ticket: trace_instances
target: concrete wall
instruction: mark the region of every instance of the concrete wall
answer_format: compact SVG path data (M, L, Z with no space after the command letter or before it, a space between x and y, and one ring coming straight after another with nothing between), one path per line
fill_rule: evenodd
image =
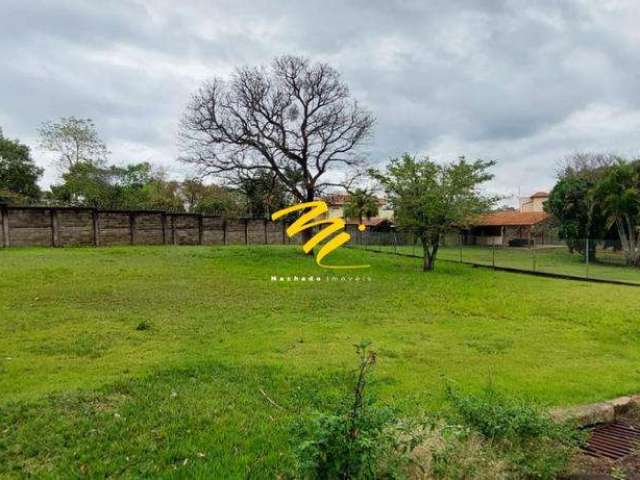
M49 246L53 247L76 246L145 245L169 244L182 245L247 244L287 244L292 242L284 233L285 225L260 219L228 219L194 214L172 213L153 211L113 211L85 208L0 206L0 246Z

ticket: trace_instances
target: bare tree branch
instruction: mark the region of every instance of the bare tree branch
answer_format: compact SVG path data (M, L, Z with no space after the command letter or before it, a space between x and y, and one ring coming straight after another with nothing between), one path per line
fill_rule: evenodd
M283 56L275 59L269 68L239 68L228 82L218 78L203 85L193 97L181 122L180 137L182 149L181 160L199 167L201 175L215 175L231 179L259 170L270 171L298 201L312 201L321 189L337 183L322 180L326 174L349 170L363 163L357 152L371 134L374 123L373 115L358 105L350 96L349 91L337 71L327 64L319 63L311 64L308 59L292 56Z

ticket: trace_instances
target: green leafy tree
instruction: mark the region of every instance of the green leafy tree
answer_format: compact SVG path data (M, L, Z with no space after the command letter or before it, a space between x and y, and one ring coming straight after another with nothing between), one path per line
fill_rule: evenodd
M149 202L149 192L147 187L153 180L150 164L144 163L128 165L124 167L112 166L105 167L89 162L81 162L74 165L62 176L63 180L62 185L51 186L52 198L60 203L98 208L127 209L144 208Z
M559 225L559 234L566 242L570 252L576 251L585 255L586 238L599 238L603 233L604 219L593 198L594 183L585 177L568 177L559 180L553 188L545 205L545 210L554 216ZM590 259L595 259L595 243L591 242L589 253Z
M242 176L238 181L238 190L243 194L246 199L246 204L247 214L254 218L270 218L271 213L290 205L293 200L286 187L274 174L266 171L258 171Z
M106 146L100 138L92 119L87 119L72 117L62 117L58 122L48 121L43 123L39 130L40 138L40 148L58 154L58 161L63 170L70 170L81 163L88 163L99 165L105 161L109 153Z
M29 147L21 143L17 140L11 140L3 136L0 129L0 203L4 202L9 203L28 203L40 198L41 192L37 182L44 170L36 166L31 157Z
M362 225L363 218L369 219L378 215L379 209L379 205L377 197L371 192L365 189L359 188L350 193L349 201L343 206L343 213L346 218L357 218Z
M155 178L145 185L144 189L146 198L145 208L156 210L163 210L173 212L184 212L185 208L184 201L181 194L181 183L177 181L168 181L161 177Z
M190 212L230 217L243 217L246 213L246 203L242 194L232 189L216 185L207 185L196 179L188 179L183 182L181 186L181 192L189 211Z
M614 160L612 156L595 154L576 154L569 158L558 176L558 180L551 192L545 206L545 211L553 215L559 226L559 236L565 240L570 251L576 251L586 256L586 238L595 239L602 237L606 232L606 218L594 196L594 189ZM595 242L589 242L589 259L594 260L596 256Z
M467 224L473 217L486 211L497 202L498 198L482 194L478 189L479 185L493 178L489 170L496 162L477 160L469 163L462 156L455 163L439 164L427 158L420 160L406 153L401 158L391 160L384 173L376 170L371 171L372 176L380 181L387 193L390 202L394 209L396 223L402 228L412 231L421 242L423 249L423 271L433 270L441 240L447 232Z
M625 255L626 264L640 266L640 161L630 162L620 160L609 168L594 189L594 195L607 219L607 226L615 226Z

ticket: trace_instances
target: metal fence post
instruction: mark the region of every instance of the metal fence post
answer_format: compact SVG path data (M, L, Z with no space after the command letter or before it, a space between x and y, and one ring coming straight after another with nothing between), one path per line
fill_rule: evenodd
M463 237L461 232L458 237L459 245L459 262L462 263L463 261Z
M533 272L537 271L536 270L536 261L537 261L535 249L535 237L532 241L532 246L533 264Z
M495 244L493 240L492 243L492 266L495 270Z

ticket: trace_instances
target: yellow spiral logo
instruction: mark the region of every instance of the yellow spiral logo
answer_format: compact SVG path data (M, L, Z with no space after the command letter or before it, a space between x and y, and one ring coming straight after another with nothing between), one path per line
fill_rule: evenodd
M277 211L272 214L272 220L276 220L296 211L307 209L310 211L304 213L286 229L286 233L290 238L304 230L323 225L328 225L319 231L309 240L302 247L304 252L308 253L316 246L336 232L337 233L334 237L323 245L321 247L316 255L316 263L321 267L331 269L352 269L367 268L371 265L329 265L323 264L323 259L332 252L349 241L352 236L344 231L345 225L345 221L341 218L337 218L313 220L329 211L326 203L322 201L314 201L299 204ZM363 224L358 228L363 231Z

